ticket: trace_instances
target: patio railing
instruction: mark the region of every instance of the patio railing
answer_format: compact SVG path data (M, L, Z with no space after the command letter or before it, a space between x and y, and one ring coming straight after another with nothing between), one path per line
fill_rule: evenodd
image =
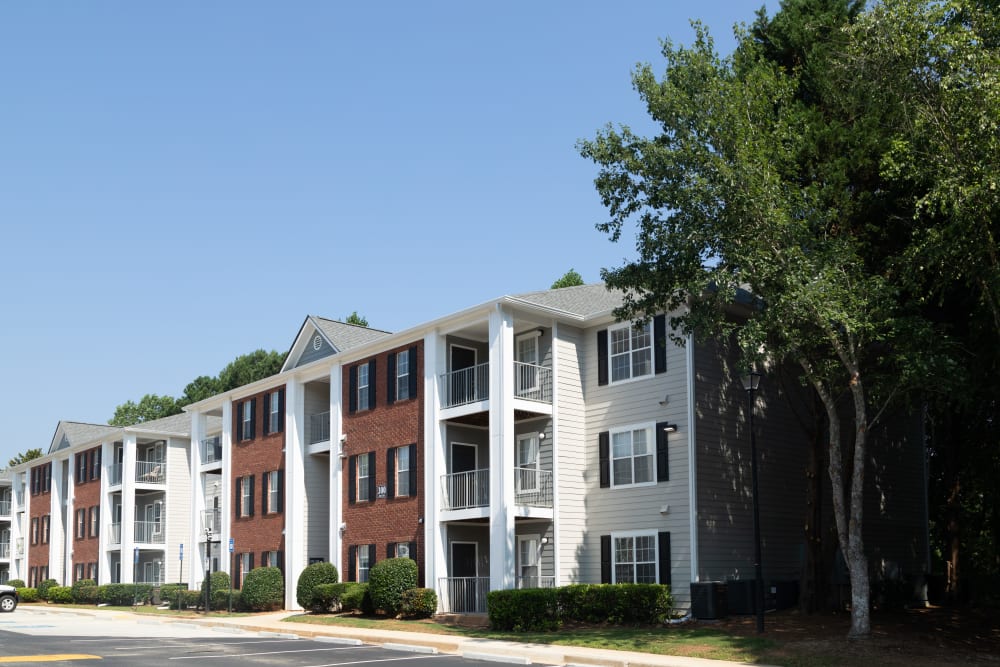
M514 362L515 396L523 399L546 403L552 403L552 368L520 362Z
M441 375L442 384L441 388L442 408L448 408L485 400L489 398L489 367L488 363L485 363L445 373Z
M330 411L309 415L308 431L307 436L307 444L312 444L329 441L330 437Z
M441 479L443 488L444 504L444 509L453 510L477 507L485 507L489 505L489 468L443 475Z
M441 600L444 611L452 613L487 613L486 601L489 590L489 577L459 577L457 578L439 578L439 587L441 594Z

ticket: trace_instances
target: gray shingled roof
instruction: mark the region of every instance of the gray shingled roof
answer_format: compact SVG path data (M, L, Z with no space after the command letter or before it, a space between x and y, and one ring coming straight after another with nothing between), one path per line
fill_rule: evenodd
M316 316L312 317L338 351L345 351L390 336L390 332L383 331L357 325L349 324Z
M120 428L114 426L66 421L59 421L49 449L49 453L80 444L102 440L109 435L119 432ZM57 441L56 436L62 428L62 438Z
M602 283L586 285L545 290L515 295L511 298L519 299L542 307L560 310L576 315L585 319L606 313L613 309L622 305L624 295L618 291L611 291Z
M138 432L147 432L159 434L164 434L181 435L190 437L191 429L191 416L186 413L174 415L133 425L127 429ZM214 419L221 423L221 418L209 418L210 422ZM209 430L212 430L212 424L208 423Z

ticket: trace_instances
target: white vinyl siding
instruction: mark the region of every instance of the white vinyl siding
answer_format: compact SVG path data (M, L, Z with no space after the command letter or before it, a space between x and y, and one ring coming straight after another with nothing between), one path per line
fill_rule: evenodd
M546 439L553 442L557 439L558 465L554 478L558 506L559 528L558 542L559 578L557 585L599 581L599 553L594 568L597 578L588 577L586 561L579 558L579 554L585 553L587 530L587 496L589 481L593 476L588 466L589 449L585 424L587 412L584 403L585 370L587 366L585 331L560 323L553 342L554 365L558 372L554 375L554 391L557 410L554 417L557 435ZM556 541L550 535L550 540L543 550L543 575L553 573L546 571L545 550L555 550ZM596 383L596 353L594 351L591 369Z

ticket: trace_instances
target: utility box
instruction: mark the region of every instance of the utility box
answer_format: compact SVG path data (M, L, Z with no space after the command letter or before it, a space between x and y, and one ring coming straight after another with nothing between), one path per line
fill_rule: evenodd
M727 591L728 612L737 615L752 615L756 613L756 579L731 579L726 581Z
M694 582L690 584L691 600L691 611L693 616L698 619L706 620L727 618L728 614L727 591L726 582Z

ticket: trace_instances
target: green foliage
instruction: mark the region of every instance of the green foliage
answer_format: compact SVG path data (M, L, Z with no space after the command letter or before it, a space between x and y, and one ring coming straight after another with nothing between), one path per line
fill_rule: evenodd
M94 579L80 579L73 583L71 589L73 602L80 604L95 604L98 600L98 588Z
M314 610L316 603L313 598L315 587L321 584L333 584L338 582L339 577L337 569L332 563L324 562L309 564L299 576L296 589L296 600L303 609ZM325 611L325 607L317 611Z
M229 573L222 571L216 571L211 573L210 580L212 592L225 589L227 593L231 585L231 579ZM203 596L206 588L206 580L202 579L201 589Z
M203 375L196 378L185 387L182 396L178 402L182 405L186 405L197 402L218 394L222 392L220 382L217 377Z
M17 591L21 602L36 602L40 599L36 588L32 587L17 587Z
M38 593L41 600L48 600L48 590L53 587L58 586L58 582L54 579L48 578L39 583L37 586Z
M199 608L203 607L204 601L204 594L198 590L182 590L177 593L182 607L187 608Z
M537 588L539 589L506 590L490 591L487 596L487 608L491 628L495 630L520 632L557 630L561 624L557 602L556 590L552 588Z
M98 587L98 600L103 603L118 606L129 606L135 604L144 604L150 599L152 592L152 586L148 584L130 584L119 583L115 584L106 584Z
M341 604L341 597L346 586L343 582L335 584L319 584L313 589L312 598L312 606L311 608L314 613L323 613L339 609Z
M340 594L341 611L360 611L366 614L370 614L374 613L373 607L367 583L347 582L340 584L344 587Z
M572 268L551 285L551 289L558 289L568 287L585 285L584 281L581 275Z
M418 568L416 562L409 558L389 558L375 563L370 570L368 583L373 605L377 610L381 610L391 616L396 616L400 611L402 592L416 587L418 579Z
M47 599L49 603L64 604L69 604L74 602L72 587L62 586L52 586L47 591Z
M168 604L173 607L178 608L178 599L183 600L184 593L186 592L188 587L186 583L173 583L169 584L165 584L160 587L160 597L161 601Z
M664 622L672 607L672 600L668 586L657 584L581 584L555 588L523 589L492 591L487 595L487 606L492 629L520 632L557 630L564 622L577 622L614 625L651 625Z
M16 588L21 588L25 587L25 581L21 579L11 579L6 582L7 584Z
M145 394L138 404L130 400L116 407L114 415L108 423L113 426L129 426L179 414L182 406L172 397L153 394Z
M261 349L238 357L219 372L218 376L220 389L222 392L237 388L279 373L284 360L284 354L274 351L267 352Z
M228 610L230 606L230 590L227 588L217 590L213 588L211 610L220 611ZM241 592L240 590L233 590L231 605L233 611L237 611L244 610ZM202 594L202 604L203 602L204 594Z
M21 453L8 460L9 465L13 467L32 460L42 457L43 453L41 449L37 448L33 448Z
M242 604L251 611L266 611L283 608L284 588L284 577L280 569L276 567L260 567L252 570L247 574L243 582L241 593Z
M405 618L428 618L437 611L438 599L435 590L428 588L412 588L404 591L401 596L400 615Z
M351 315L347 316L345 319L345 323L350 324L366 327L368 327L369 323L365 317L358 314L357 311L353 311Z

